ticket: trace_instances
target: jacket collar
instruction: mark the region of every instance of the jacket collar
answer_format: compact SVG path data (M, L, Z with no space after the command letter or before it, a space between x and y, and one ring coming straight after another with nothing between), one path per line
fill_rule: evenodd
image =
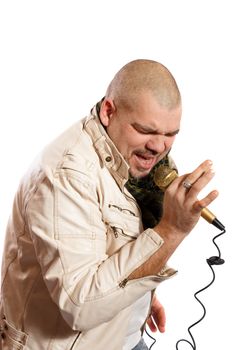
M99 117L99 110L101 101L92 108L90 115L86 119L84 123L84 128L91 138L96 151L103 164L110 172L114 178L117 182L119 186L123 188L124 185L128 179L129 171L129 167L127 163L112 141L109 137L105 129L101 123Z

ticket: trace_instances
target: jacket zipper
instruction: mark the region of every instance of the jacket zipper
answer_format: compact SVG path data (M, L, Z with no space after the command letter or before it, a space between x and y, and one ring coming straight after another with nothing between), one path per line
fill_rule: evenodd
M113 207L114 208L118 209L120 212L124 212L128 213L133 216L136 216L134 212L129 209L122 208L118 206L113 204L109 204L109 208Z
M111 226L112 229L114 234L115 238L118 238L120 234L121 236L122 234L122 236L131 238L136 239L136 237L129 235L125 233L124 233L123 229L120 228L115 226Z
M126 285L128 281L128 278L125 278L124 280L119 283L119 287L122 288L124 288Z

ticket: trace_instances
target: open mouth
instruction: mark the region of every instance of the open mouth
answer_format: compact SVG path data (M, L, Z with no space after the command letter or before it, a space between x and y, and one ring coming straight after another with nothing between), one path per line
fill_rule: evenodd
M139 153L135 153L134 155L137 163L140 168L147 170L151 168L155 165L157 158L157 157L151 155Z

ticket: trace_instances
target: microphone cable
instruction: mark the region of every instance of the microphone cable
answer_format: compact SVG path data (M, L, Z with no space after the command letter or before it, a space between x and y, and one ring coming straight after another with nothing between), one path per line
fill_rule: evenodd
M223 235L226 231L224 228L220 233L213 238L212 241L216 248L218 252L218 256L211 256L210 258L206 259L206 261L211 270L212 274L212 279L206 286L199 290L194 294L195 299L199 302L203 309L203 314L200 319L188 327L188 332L190 336L191 340L191 341L184 338L181 339L177 341L176 346L176 350L179 350L179 344L182 342L188 343L191 347L194 350L196 350L196 344L193 336L191 332L191 328L192 328L201 322L204 318L206 314L206 309L204 305L197 296L197 295L205 290L211 286L215 280L215 272L213 266L214 265L221 265L225 263L224 259L221 258L221 253L220 249L216 243L215 240L219 237ZM145 329L147 336L153 340L153 343L150 345L149 350L151 350L156 342L156 339Z

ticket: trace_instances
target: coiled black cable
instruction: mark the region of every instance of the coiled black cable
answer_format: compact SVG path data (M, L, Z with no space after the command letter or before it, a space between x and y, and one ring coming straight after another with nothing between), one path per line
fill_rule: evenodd
M196 344L193 336L191 332L191 328L192 328L196 325L202 321L206 314L206 308L197 296L197 295L205 290L210 287L213 283L215 279L215 273L213 267L213 265L220 265L224 264L225 260L221 258L221 253L219 248L215 241L215 240L226 232L225 228L221 233L215 236L212 241L215 246L216 247L218 252L218 256L211 256L210 258L206 259L206 261L212 272L212 280L203 288L197 291L194 295L195 299L199 302L203 309L203 314L200 319L196 321L196 322L189 326L188 331L189 334L192 341L192 342L186 339L181 339L177 341L176 346L176 350L178 350L178 347L181 342L185 342L189 344L193 350L196 350ZM153 337L145 330L146 333L154 342L150 345L149 350L151 350L154 345L156 341L157 340Z

